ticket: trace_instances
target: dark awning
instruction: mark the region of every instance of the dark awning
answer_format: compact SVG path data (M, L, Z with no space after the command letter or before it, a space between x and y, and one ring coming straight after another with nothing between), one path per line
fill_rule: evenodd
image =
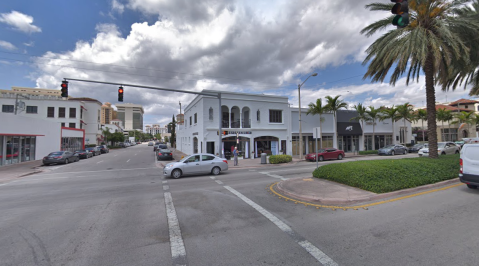
M337 129L338 135L362 135L362 131L361 126L359 122L352 121L350 122L338 122L337 125Z

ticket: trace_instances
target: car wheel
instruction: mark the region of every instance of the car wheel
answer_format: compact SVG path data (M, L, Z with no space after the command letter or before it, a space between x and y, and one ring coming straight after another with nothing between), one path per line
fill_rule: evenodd
M338 156L338 160L342 160L343 158L342 154L339 154Z
M407 154L407 150L404 150L404 153L402 154L406 155Z
M444 152L442 152L441 155L446 155L446 153Z
M456 150L455 154L459 154L459 152L460 151Z
M69 162L68 158L67 160L66 158L64 164L68 164Z
M477 187L478 186L474 185L467 184L467 187L471 189L477 189Z
M45 166L49 166L51 164L45 163L42 164Z
M395 150L391 151L391 155L394 156L395 155L395 151L393 151Z
M171 176L176 179L180 178L182 174L181 170L180 169L176 169L172 171Z
M319 156L318 161L322 161L320 162L324 161L324 157L323 156Z
M219 167L214 167L211 172L213 175L217 175L220 174L221 170Z

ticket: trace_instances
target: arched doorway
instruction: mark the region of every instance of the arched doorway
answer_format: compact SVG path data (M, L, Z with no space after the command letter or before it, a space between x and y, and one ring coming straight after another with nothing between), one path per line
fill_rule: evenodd
M468 138L468 131L467 130L463 130L462 133L462 137L464 138Z
M238 139L234 136L230 136L232 137L227 137L223 138L223 147L225 156L228 155L232 157L234 147L238 147L237 148L239 152L239 156L242 158L250 158L249 154L250 154L249 148L250 138L240 136Z

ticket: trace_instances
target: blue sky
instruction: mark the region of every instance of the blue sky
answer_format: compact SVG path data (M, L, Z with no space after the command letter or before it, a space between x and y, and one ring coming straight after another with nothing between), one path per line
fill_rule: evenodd
M409 103L420 106L425 104L424 79L406 86L402 79L393 87L388 84L374 83L362 79L367 67L361 64L365 56L365 50L378 36L367 38L358 32L368 24L389 15L364 9L357 13L371 0L301 1L280 1L216 0L195 1L181 0L111 0L95 1L87 0L51 1L21 0L0 2L0 89L9 89L13 86L59 89L61 80L66 77L128 83L197 91L204 89L227 90L288 96L293 107L298 105L297 84L316 71L318 76L310 78L301 89L302 107L318 98L340 95L351 105L359 103L376 106ZM125 87L125 101L143 105L145 109L145 124L159 123L163 125L170 121L172 115L179 112L178 100L185 106L194 96L175 93L160 93ZM92 97L104 102L117 103L116 87L75 82L70 82L70 95L77 97ZM466 91L460 89L454 92L437 92L437 102L462 98L469 98Z

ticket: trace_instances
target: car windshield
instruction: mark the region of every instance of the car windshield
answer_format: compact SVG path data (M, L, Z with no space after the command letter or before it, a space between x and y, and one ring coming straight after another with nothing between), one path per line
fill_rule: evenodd
M77 153L85 152L85 150L76 150L78 151L74 151Z
M396 145L393 144L389 144L391 145L387 145L383 148L392 148Z
M323 153L327 151L324 149L318 149L317 153Z
M170 150L166 149L160 149L160 152L172 152Z
M438 148L444 148L446 144L447 143L438 143Z
M416 148L420 148L424 146L424 144L416 144L412 147Z
M63 155L63 152L53 152L48 155L53 155L51 156L56 155Z

